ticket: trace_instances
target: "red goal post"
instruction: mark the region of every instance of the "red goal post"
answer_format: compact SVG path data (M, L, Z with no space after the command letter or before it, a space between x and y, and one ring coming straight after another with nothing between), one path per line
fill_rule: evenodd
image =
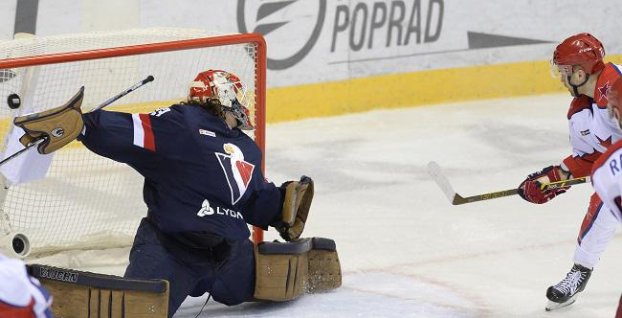
M86 111L149 75L155 75L155 81L121 99L107 108L114 110L145 112L184 99L190 82L197 73L209 69L223 69L237 74L254 97L254 105L249 105L256 128L251 134L263 152L263 172L265 167L266 42L260 34L209 35L199 30L168 29L142 30L60 36L41 38L35 37L0 43L0 74L0 134L3 140L3 158L11 154L12 117L61 105L83 85L86 89L82 108ZM5 177L6 168L18 176L24 167L1 167L5 186L0 193L0 237L16 232L23 233L29 238L33 251L43 252L77 248L105 248L129 245L139 221L146 211L141 195L142 181L128 175L124 165L105 162L93 154L89 154L79 143L73 143L54 154L42 178L23 183ZM20 108L13 110L4 103L11 94L20 95L22 103ZM263 241L263 231L254 227L252 237L255 242ZM123 210L126 202L133 214L129 216Z

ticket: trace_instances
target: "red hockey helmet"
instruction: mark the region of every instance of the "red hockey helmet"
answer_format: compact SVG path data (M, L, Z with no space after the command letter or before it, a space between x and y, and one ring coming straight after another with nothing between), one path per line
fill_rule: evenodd
M601 71L604 67L603 59L605 55L605 50L601 42L589 33L579 33L566 39L559 44L554 51L552 63L557 67L559 72L566 75L572 74L572 66L576 65L581 66L586 73L591 74Z
M234 74L220 70L208 70L198 74L192 83L189 91L188 100L203 103L214 103L220 105L225 112L229 112L237 119L240 129L253 129L248 108L244 105L247 105L247 93L245 88L238 77Z

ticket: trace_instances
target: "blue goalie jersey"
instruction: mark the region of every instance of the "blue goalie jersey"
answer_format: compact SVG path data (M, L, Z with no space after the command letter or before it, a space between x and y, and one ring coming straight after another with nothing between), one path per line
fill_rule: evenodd
M195 105L174 105L168 108L159 109L149 114L133 114L100 110L83 115L85 130L79 139L91 151L116 161L128 164L145 178L143 196L147 206L150 220L164 233L204 232L213 233L227 239L235 240L249 238L248 223L265 229L280 213L282 205L282 192L274 184L266 181L261 171L262 161L261 151L251 138L238 129L230 129L222 119Z

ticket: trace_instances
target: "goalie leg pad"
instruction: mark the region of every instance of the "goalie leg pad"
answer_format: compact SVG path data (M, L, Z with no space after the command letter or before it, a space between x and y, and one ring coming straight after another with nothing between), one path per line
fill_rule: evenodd
M169 290L167 280L144 280L128 279L116 276L92 273L41 265L29 265L28 270L31 275L37 278L53 297L52 310L55 317L109 317L113 318L130 317L145 317L164 318L168 316Z
M335 242L332 240L320 238L313 238L313 249L309 251L308 257L309 259L308 271L309 275L307 293L314 293L323 292L340 287L342 283L342 277L340 264L336 248Z
M310 293L326 291L341 286L341 271L335 244L333 240L322 238L306 238L293 242L265 242L260 244L255 248L256 270L256 278L254 298L259 300L280 301L287 301L295 299L305 293Z

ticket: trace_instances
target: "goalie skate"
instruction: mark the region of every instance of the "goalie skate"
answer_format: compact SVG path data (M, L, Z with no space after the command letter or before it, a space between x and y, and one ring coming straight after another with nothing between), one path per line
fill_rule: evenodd
M548 311L554 310L572 305L576 300L578 294L584 290L591 275L592 270L577 264L574 264L570 271L567 273L565 278L557 284L548 288L546 295L549 300L545 309Z

